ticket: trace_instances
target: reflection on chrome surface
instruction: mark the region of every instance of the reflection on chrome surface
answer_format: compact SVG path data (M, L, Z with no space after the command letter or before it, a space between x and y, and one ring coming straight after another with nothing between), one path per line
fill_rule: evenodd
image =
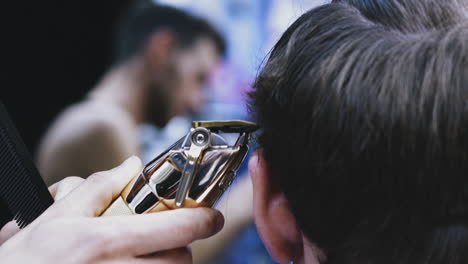
M126 187L122 194L124 200L131 211L137 214L149 212L153 212L181 207L213 206L222 194L233 181L237 171L248 152L248 144L250 133L257 128L252 128L255 124L243 121L214 121L196 123L189 133L145 166L143 172ZM223 129L231 133L238 133L239 135L235 144L229 145L224 138L215 133ZM182 203L177 203L177 199L182 197ZM243 124L247 127L243 132ZM203 124L209 128L201 127Z

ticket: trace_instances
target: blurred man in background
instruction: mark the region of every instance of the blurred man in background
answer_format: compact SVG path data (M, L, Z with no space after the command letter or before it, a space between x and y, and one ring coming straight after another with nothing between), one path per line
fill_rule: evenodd
M149 123L162 127L173 117L197 111L203 103L203 86L208 76L223 56L225 48L224 41L218 32L204 20L192 16L172 7L151 5L133 9L122 21L116 41L116 52L117 62L82 102L71 106L62 113L47 132L39 147L38 154L38 166L45 180L50 185L68 175L75 175L85 177L95 172L114 167L131 155L140 155L137 131L138 124Z

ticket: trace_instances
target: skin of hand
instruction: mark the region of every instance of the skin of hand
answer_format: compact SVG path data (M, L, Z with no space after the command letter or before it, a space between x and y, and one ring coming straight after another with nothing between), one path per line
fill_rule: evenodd
M4 226L0 232L0 259L6 263L162 263L192 263L192 257L188 245L194 241L212 236L222 229L224 222L224 217L218 211L208 208L202 208L180 209L143 215L98 217L120 193L127 183L142 170L141 160L132 156L118 167L108 171L96 173L84 180L77 177L70 177L50 187L51 192L56 202L31 224L19 231L13 221Z

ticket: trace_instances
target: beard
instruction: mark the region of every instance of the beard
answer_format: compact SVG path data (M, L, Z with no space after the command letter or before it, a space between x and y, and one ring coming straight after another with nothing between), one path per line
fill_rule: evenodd
M168 123L171 118L170 110L171 108L169 90L169 85L161 83L153 82L149 84L148 91L149 89L146 99L145 121L150 124L154 125L158 127L164 127Z

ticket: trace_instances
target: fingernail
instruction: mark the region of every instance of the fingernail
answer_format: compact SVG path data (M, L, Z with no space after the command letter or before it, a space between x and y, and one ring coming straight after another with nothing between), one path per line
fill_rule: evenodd
M220 214L219 214L216 220L216 229L218 233L224 226L225 221L223 216Z

